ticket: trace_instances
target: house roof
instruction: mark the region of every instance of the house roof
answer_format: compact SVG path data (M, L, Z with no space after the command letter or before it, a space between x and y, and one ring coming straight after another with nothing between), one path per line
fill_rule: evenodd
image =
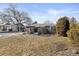
M25 26L28 27L40 27L51 26L55 26L52 24L32 24L30 25Z

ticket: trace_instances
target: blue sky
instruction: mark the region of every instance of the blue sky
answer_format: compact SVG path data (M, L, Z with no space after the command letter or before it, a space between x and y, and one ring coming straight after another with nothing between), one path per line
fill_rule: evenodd
M38 21L38 23L42 23L47 20L51 21L52 23L56 23L56 22L58 19L59 18L63 16L73 17L74 16L78 22L79 20L79 4L77 3L19 3L18 5L17 3L17 7L20 11L21 10L28 12L30 17L31 17L33 21ZM8 7L8 4L0 4L0 11L1 11Z

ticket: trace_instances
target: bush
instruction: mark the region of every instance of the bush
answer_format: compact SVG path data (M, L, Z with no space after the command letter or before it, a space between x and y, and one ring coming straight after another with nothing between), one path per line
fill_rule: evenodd
M79 40L79 30L75 29L75 30L72 29L67 32L68 36L71 40Z
M56 30L57 34L61 35L62 36L67 36L66 32L67 32L68 29L69 31L69 21L68 17L63 17L59 19L58 20L56 27Z
M70 29L67 33L67 34L69 38L70 43L76 45L74 46L79 46L79 25L76 23L72 24L71 23Z

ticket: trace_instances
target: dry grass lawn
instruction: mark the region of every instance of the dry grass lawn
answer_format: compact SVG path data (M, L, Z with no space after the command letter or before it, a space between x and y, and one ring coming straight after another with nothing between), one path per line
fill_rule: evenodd
M18 36L4 37L0 37L0 55L7 56L52 56L56 55L54 56L59 55L78 55L78 52L74 51L76 50L72 48L74 47L69 47L67 43L67 39L69 39L64 37L59 37L55 35L49 36L44 36L30 35L18 35ZM77 48L76 48L77 50L79 49Z

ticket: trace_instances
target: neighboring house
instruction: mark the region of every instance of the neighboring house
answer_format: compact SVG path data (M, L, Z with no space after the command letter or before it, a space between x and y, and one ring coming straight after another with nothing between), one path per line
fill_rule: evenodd
M36 34L34 33L41 34L55 34L56 30L55 26L52 24L47 25L49 24L30 24L32 25L27 25L26 28L26 32L30 34Z
M17 31L17 25L7 23L4 25L6 30L5 31L11 32L11 31L15 32L13 31Z
M0 32L15 32L20 31L24 31L24 26L21 24L13 24L7 23L5 24L0 24Z

